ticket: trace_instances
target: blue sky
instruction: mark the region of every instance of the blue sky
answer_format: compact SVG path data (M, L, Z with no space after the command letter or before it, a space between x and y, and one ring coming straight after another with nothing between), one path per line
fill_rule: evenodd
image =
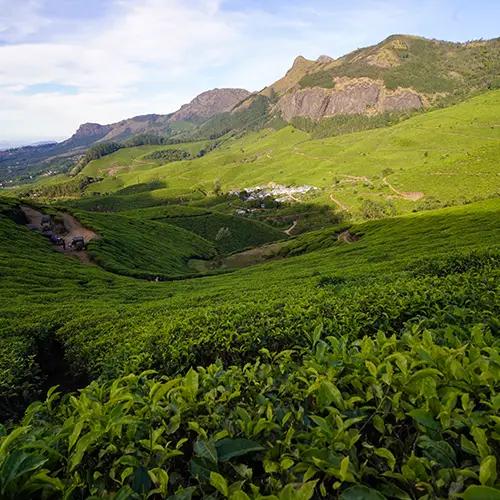
M171 112L202 91L216 87L242 87L256 91L282 76L298 54L314 59L323 53L336 58L356 48L376 43L393 33L408 33L434 38L458 41L499 36L500 0L312 0L308 1L288 0L0 0L0 141L28 141L67 137L84 121L108 123L138 114Z

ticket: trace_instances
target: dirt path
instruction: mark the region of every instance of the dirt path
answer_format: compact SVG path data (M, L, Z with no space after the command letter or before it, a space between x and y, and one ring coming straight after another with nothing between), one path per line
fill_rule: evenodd
M59 213L62 220L62 224L53 224L53 228L52 233L63 239L65 243L65 248L54 244L54 249L62 253L74 256L82 262L86 264L92 264L90 257L86 250L77 251L70 248L70 244L73 238L78 236L82 236L87 244L91 240L98 238L98 235L93 231L85 227L74 217L67 213ZM42 221L43 213L29 206L23 205L21 208L28 222L27 226L42 233Z
M401 192L399 191L395 188L388 182L386 177L384 177L383 180L384 184L388 186L392 191L402 198L408 200L413 201L417 201L425 196L423 192Z
M337 240L344 243L350 244L355 242L359 240L359 236L352 234L349 230L345 230L338 235Z
M340 209L345 211L350 212L350 209L345 205L333 196L333 194L330 194L330 200L334 202Z
M291 227L284 231L285 233L286 234L290 236L293 230L297 225L299 221L299 219L295 219Z
M373 186L373 182L366 176L356 176L344 174L340 174L340 176L345 178L340 182L348 183L352 183L354 184L360 182L367 183Z

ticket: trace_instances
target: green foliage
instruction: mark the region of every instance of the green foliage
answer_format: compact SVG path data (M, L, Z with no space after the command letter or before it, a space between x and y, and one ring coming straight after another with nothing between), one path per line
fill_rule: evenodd
M141 220L120 215L110 214L91 214L79 212L77 216L82 223L94 229L98 233L99 238L90 242L88 246L88 250L93 260L105 269L119 274L123 274L140 278L152 278L159 277L165 279L193 273L187 265L190 258L211 258L215 253L213 246L206 240L192 233L173 225L156 221Z
M293 126L310 133L313 139L318 139L378 128L390 126L395 124L404 119L409 117L409 113L381 113L376 115L370 116L358 114L352 115L340 115L332 117L324 118L318 121L310 119L306 117L294 117L291 122Z
M120 143L114 142L102 142L104 143L99 143L89 148L86 153L82 161L86 164L93 160L95 160L112 153L118 150L123 147Z
M49 354L56 338L63 352L53 352L53 360L64 358L72 376L85 375L96 380L77 394L58 395L52 391L44 403L34 403L22 419L0 430L0 497L5 498L95 497L140 498L150 496L257 498L291 499L336 496L344 498L438 497L489 498L498 486L498 334L498 200L356 224L348 229L360 239L350 244L337 240L342 227L329 227L279 244L288 250L269 263L221 275L159 283L133 279L116 273L145 277L188 273L186 262L190 255L213 251L214 245L193 234L200 218L215 221L210 236L215 241L226 221L222 214L202 208L169 205L140 209L132 207L121 215L76 211L75 216L102 236L88 247L100 266L87 266L55 251L45 239L24 227L16 201L0 201L0 356L2 417L9 419L45 387L51 365L40 354L42 345ZM239 244L260 233L255 221L231 217ZM170 225L175 219L189 221L191 232Z
M419 497L425 494L442 499L465 491L465 499L488 493L495 495L497 447L495 447L500 376L497 367L498 340L483 324L442 337L428 328L415 325L405 328L400 335L379 333L363 337L315 335L310 345L273 353L262 349L260 359L238 366L224 366L219 362L170 379L150 371L120 378L108 383L93 383L76 396L59 402L57 393L51 393L45 403L35 403L27 411L21 426L0 439L0 486L4 499L36 494L102 496L112 493L175 495L188 491L195 496L214 495L218 498L261 498L267 494L279 499L311 498L321 492L347 499L360 498ZM456 335L460 333L468 349Z
M463 97L475 89L489 89L500 70L499 60L500 40L496 39L485 42L479 41L466 44L460 44L430 40L417 37L396 36L370 49L362 49L344 58L343 63L332 67L331 72L333 76L366 77L383 80L386 86L390 89L410 87L422 93L448 93ZM396 63L385 65L375 65L368 62L369 56L381 51L384 58L384 51L390 51L397 59ZM403 44L398 48L392 47L390 42L400 40Z
M21 193L22 197L33 198L52 199L74 197L81 196L85 191L88 186L101 180L102 179L98 178L87 176L79 176L79 177L65 182L43 185L29 189Z
M258 95L253 98L251 103L243 109L231 112L222 113L215 116L202 124L196 132L194 138L211 139L216 139L222 137L230 132L234 133L243 130L247 131L261 128L266 122L269 117L268 112L269 103L267 98L261 95Z
M383 203L371 200L364 200L361 207L361 213L365 219L374 219L381 218L385 216L395 215L395 209L393 204L389 202Z
M214 212L206 215L200 215L185 217L169 217L168 222L182 228L197 234L206 239L213 242L218 250L224 253L228 253L286 238L282 232L273 228L266 224L241 217L226 215Z
M162 163L167 163L171 162L176 161L186 160L191 158L191 155L187 151L176 149L166 149L164 150L158 150L143 156L144 160L152 160L159 161Z
M334 88L335 84L331 71L322 70L316 72L305 75L298 83L301 88L314 87L320 87L329 89Z
M135 147L145 145L157 145L168 144L168 137L164 135L160 135L152 133L146 133L142 134L138 134L128 139L124 142L124 147Z

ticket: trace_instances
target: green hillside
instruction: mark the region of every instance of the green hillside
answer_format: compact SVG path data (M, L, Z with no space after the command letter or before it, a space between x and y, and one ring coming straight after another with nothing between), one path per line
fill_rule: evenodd
M170 223L193 232L214 243L217 249L224 253L228 253L243 249L248 247L262 245L269 242L286 238L282 232L256 221L248 220L244 218L212 213L213 214L191 217L177 217L167 219Z
M426 39L421 37L402 35L393 35L377 45L356 51L343 57L338 64L327 65L322 71L332 76L365 77L376 79L382 79L388 88L393 89L398 87L409 88L428 94L441 93L465 95L472 89L498 88L499 82L500 62L498 56L500 49L500 39L485 41L479 41L463 44ZM316 72L308 75L309 80L318 80Z
M375 213L399 213L462 203L497 195L498 188L496 167L500 144L500 91L492 91L455 106L413 117L394 126L313 141L307 133L288 127L276 131L268 130L251 133L239 139L227 139L218 149L199 159L162 165L141 164L142 149L123 150L89 164L81 175L103 175L103 181L89 185L86 189L87 196L101 192L99 199L85 198L79 205L88 209L98 205L107 209L116 210L153 206L169 199L200 199L199 187L210 193L215 182L219 182L223 191L236 190L272 182L287 185L310 184L320 189L315 196L318 202L325 203L356 216L370 215L370 205L376 204ZM144 192L127 193L125 189L145 185ZM114 163L123 167L109 175L109 169ZM118 193L109 197L101 193Z
M124 148L90 162L74 177L60 175L1 193L0 204L0 499L51 498L284 500L325 498L354 499L496 499L500 490L499 454L500 368L499 350L500 212L498 160L500 156L500 90L491 90L451 107L418 114L388 126L320 139L291 125L240 133L224 130L225 119L217 117L204 123L219 132L209 141ZM61 219L66 210L74 216L75 231L94 230L95 236L80 253L55 247L41 232L43 213ZM39 211L40 225L28 228L29 205Z
M498 281L499 205L497 199L464 206L360 223L348 229L360 239L351 243L340 242L334 228L304 235L286 244L302 253L223 275L158 283L134 279L86 265L54 251L46 240L24 227L15 202L2 201L0 251L1 373L2 414L11 419L29 401L58 381L64 393L101 377L76 397L50 395L46 403L35 403L8 438L2 438L1 471L24 456L15 476L0 473L5 498L43 494L56 497L72 491L82 496L135 495L158 488L163 496L191 492L199 496L240 492L235 498L259 498L256 492L285 496L291 491L321 491L392 496L395 490L420 495L420 488L442 497L454 486L450 469L466 471L461 491L481 483L485 495L496 481L478 473L495 457L498 372L496 368L498 303L493 300ZM111 240L107 247L91 244L91 250L126 267L149 266L152 253L128 262L128 255L113 252L148 248L150 242L141 231L154 228L158 247L172 235L167 224L123 215L79 212L78 217ZM161 207L157 214L175 215L173 208ZM410 440L401 442L401 432Z
M76 215L83 224L93 229L99 234L100 238L90 242L88 250L94 262L106 269L115 273L144 278L160 277L165 278L192 273L187 262L192 258L207 259L215 255L215 249L209 241L174 225L145 220L138 220L133 218L112 214L104 214L77 212Z

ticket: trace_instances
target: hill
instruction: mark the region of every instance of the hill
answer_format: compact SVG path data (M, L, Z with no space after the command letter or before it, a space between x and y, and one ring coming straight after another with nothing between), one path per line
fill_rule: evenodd
M248 204L242 204L228 193L270 183L287 186L312 185L318 189L305 196L299 195L302 202L309 199L354 217L378 217L386 213L399 213L467 202L496 195L498 191L496 160L498 156L499 133L500 91L491 91L454 106L419 115L388 127L320 139L292 127L286 127L276 131L269 129L251 133L239 138L228 138L219 147L203 157L165 164L145 159L144 154L161 147L128 148L91 162L79 176L103 177L101 181L88 185L83 192L87 195L75 204L88 209L119 210L151 206L173 200L202 200L211 193L216 180L226 195L218 199L232 213Z
M0 252L2 326L0 330L2 414L10 415L54 382L62 383L60 390L72 390L99 376L99 380L70 398L52 390L45 403L35 403L7 437L1 437L0 483L7 498L37 494L57 497L69 491L84 495L126 494L132 497L161 488L164 496L187 491L203 495L238 491L252 499L252 493L284 495L299 488L308 499L317 491L334 489L347 498L353 493L388 498L396 491L419 494L421 484L441 498L455 485L445 472L454 467L470 471L458 491L491 493L495 479L476 479L487 457L495 457L496 384L495 359L498 341L493 334L499 310L492 299L498 277L499 201L492 201L353 225L349 229L359 240L349 244L322 233L307 236L311 249L305 253L222 275L162 283L142 281L83 264L51 249L47 241L23 227L15 201L2 201ZM20 448L29 467L20 467L14 478L4 473L7 464L18 458ZM99 221L119 216L99 213ZM435 445L447 454L435 454ZM316 238L324 242L314 250ZM409 442L397 438L403 432Z
M0 151L0 181L10 181L14 179L30 179L30 176L67 170L74 165L76 159L86 151L90 146L111 141L124 141L132 137L143 135L169 137L195 124L206 120L216 114L229 111L243 99L249 96L249 92L242 89L214 89L203 93L196 97L189 103L184 105L176 112L165 115L154 114L138 116L108 125L103 125L95 123L85 123L80 126L73 136L65 141L37 146L30 146Z
M442 102L448 102L461 98L474 91L498 87L500 40L480 41L461 44L428 39L405 35L393 35L377 45L361 49L335 60L324 56L313 62L299 56L285 77L263 90L262 94L277 99L275 109L288 121L298 116L310 118L316 120L337 115L363 114L370 115L389 112L399 112L420 109Z
M500 323L500 200L498 186L500 147L500 89L494 89L498 63L498 40L460 44L396 35L379 44L334 60L326 55L313 62L299 57L285 77L256 95L234 90L231 99L244 98L231 108L218 92L203 94L173 115L150 115L111 126L86 123L72 139L74 144L95 141L69 173L50 174L0 194L0 499L52 498L281 500L331 498L342 499L499 499Z
M421 111L458 102L478 92L499 87L500 39L462 43L447 42L406 35L393 35L377 45L357 50L336 60L323 55L314 62L299 56L285 76L256 94L240 89L216 89L202 93L176 112L168 115L143 115L108 125L91 123L83 124L71 138L58 144L20 148L0 153L0 182L12 183L16 180L29 180L31 176L70 170L84 150L90 146L108 141L121 142L142 134L158 136L165 140L185 141L215 139L231 132L254 130L268 126L279 127L286 123L291 123L306 130L319 129L328 135L344 131L346 119L350 129L373 128Z

